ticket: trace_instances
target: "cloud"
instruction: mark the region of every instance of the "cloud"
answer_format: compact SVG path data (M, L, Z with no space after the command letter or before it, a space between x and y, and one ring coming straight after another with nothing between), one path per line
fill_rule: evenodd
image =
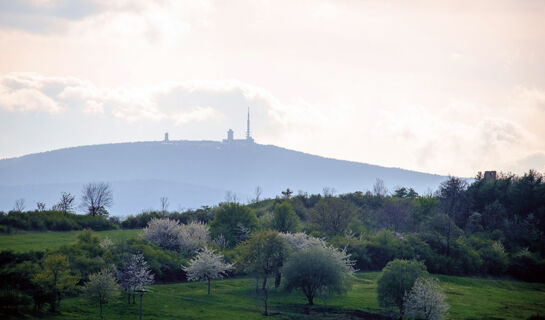
M101 88L87 81L71 77L48 77L33 73L11 73L0 78L0 107L11 112L46 111L50 113L58 113L66 109L78 111L87 116L102 115L109 115L129 123L143 121L170 122L180 126L196 122L224 120L233 108L244 108L251 106L258 113L274 114L280 112L279 102L263 89L234 80L220 81L204 81L172 82L146 88Z

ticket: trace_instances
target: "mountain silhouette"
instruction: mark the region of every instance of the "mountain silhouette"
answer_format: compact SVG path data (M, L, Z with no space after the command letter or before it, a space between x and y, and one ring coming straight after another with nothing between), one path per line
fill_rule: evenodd
M107 144L68 148L0 160L0 210L12 210L15 200L25 198L26 210L35 208L37 202L44 202L48 207L57 202L62 192L69 192L75 195L78 203L83 185L90 182L109 182L113 190L114 205L109 211L115 215L135 214L145 209L158 209L160 197L169 197L170 209L197 208L204 205L212 205L224 200L227 191L231 191L241 201L245 202L253 198L255 187L260 186L263 191L262 197L273 197L287 188L310 193L321 193L324 187L334 188L337 193L371 190L377 178L382 179L389 190L400 186L413 188L420 194L435 190L446 177L438 175L321 157L270 145L264 145L242 141L227 142L207 141L181 141L162 141Z

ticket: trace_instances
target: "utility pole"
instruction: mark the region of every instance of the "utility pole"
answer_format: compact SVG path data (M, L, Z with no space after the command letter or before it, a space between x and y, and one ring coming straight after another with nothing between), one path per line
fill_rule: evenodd
M139 315L139 319L142 320L142 313L143 315L142 308L143 294L149 291L141 287L141 289L135 290L135 292L139 294L140 298L140 306Z

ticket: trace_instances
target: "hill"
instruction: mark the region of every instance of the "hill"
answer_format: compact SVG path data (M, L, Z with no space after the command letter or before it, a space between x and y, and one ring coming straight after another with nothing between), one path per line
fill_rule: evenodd
M338 193L370 190L377 177L383 179L389 189L399 186L411 187L421 193L435 189L447 177L400 169L326 158L273 146L250 143L224 143L212 141L171 141L167 142L143 142L108 144L75 147L28 155L16 158L0 160L0 210L11 210L16 199L25 198L27 209L34 207L36 202L41 201L49 206L56 202L63 191L79 196L83 185L92 181L103 181L111 183L114 193L114 205L110 210L113 214L120 215L139 212L143 209L159 207L159 197L165 196L170 199L171 209L199 207L206 204L211 205L223 200L227 191L233 191L242 202L251 199L257 185L263 189L263 196L270 197L277 195L286 188L319 194L324 187L333 187Z

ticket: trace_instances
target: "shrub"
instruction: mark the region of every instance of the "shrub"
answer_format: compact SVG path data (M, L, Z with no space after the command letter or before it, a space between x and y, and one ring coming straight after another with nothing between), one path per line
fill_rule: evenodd
M405 260L395 259L397 260L390 261L382 271L382 276L379 278L377 287L378 295L378 302L381 307L398 307L400 312L403 312L404 300L404 296L410 291L418 277L425 276L428 274L425 266L423 263L413 260Z

